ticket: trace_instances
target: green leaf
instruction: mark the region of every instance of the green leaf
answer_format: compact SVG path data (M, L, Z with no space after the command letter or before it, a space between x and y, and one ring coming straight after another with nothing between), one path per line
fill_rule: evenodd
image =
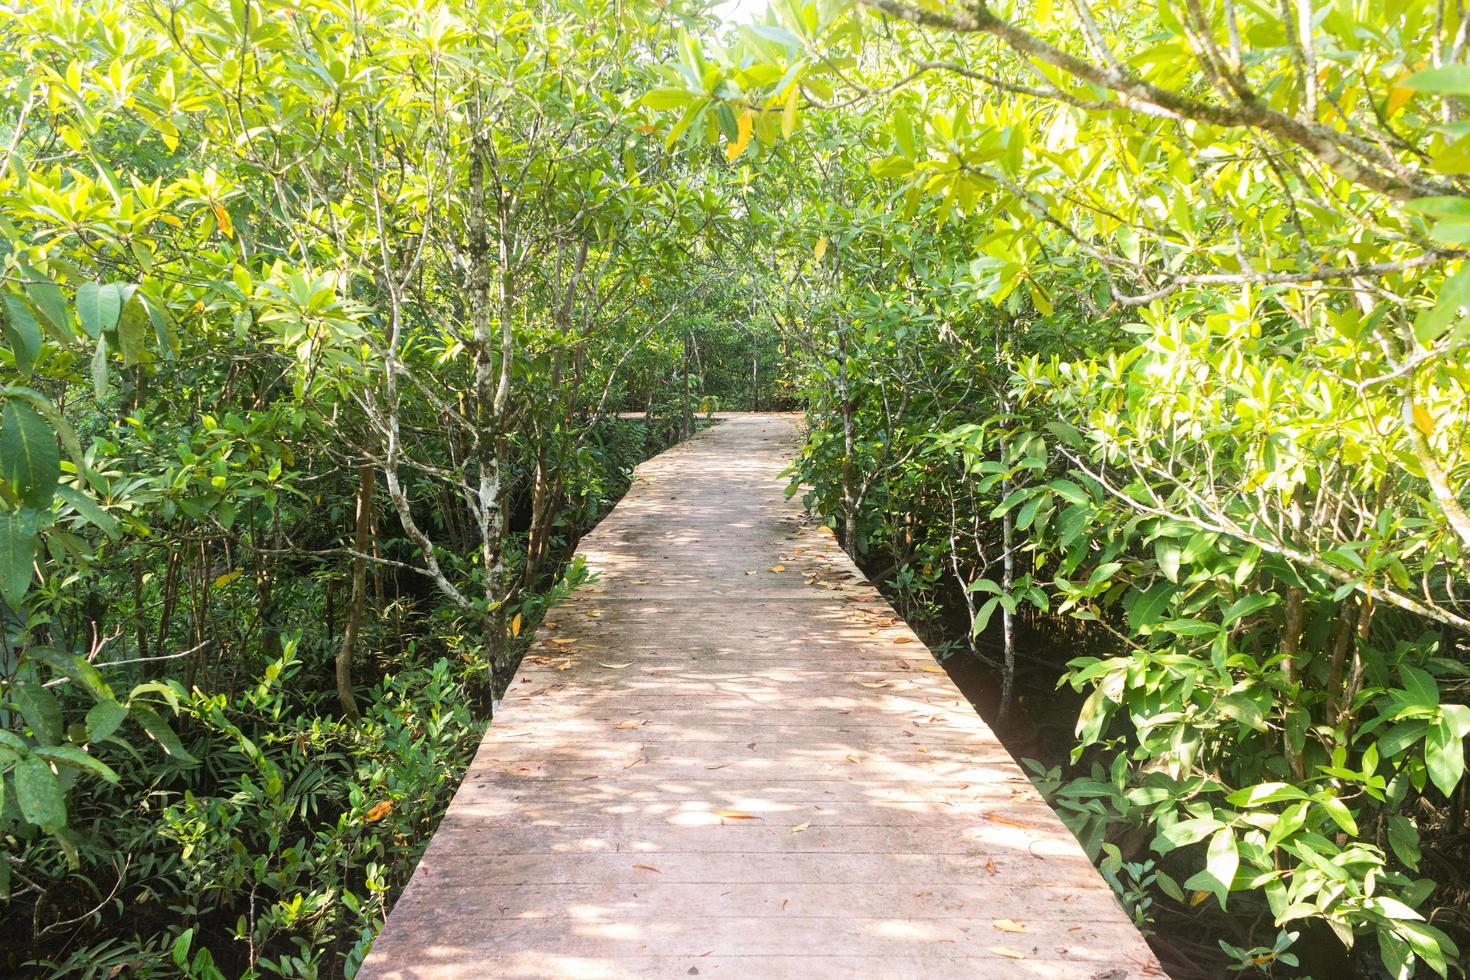
M4 335L14 357L17 370L24 378L29 376L40 353L42 340L40 327L26 303L16 296L6 293L4 307Z
M1276 603L1277 597L1273 594L1255 594L1245 596L1235 601L1226 611L1222 619L1222 626L1228 627L1240 620Z
M1345 804L1335 796L1328 793L1323 793L1314 798L1315 802L1325 810L1328 815L1341 830L1349 835L1356 836L1358 832L1358 827L1354 818Z
M1222 907L1226 907L1227 897L1239 865L1239 855L1233 830L1227 826L1216 832L1211 838L1208 846L1206 868L1186 882L1186 888L1208 891L1214 894Z
M129 705L130 716L144 729L147 734L159 744L166 754L187 763L194 763L199 761L185 750L177 736L153 708L145 704L133 703Z
M1390 846L1397 858L1410 870L1417 871L1421 855L1416 824L1407 816L1396 814L1388 817L1387 834Z
M60 454L54 431L44 418L29 405L15 398L6 400L4 411L0 415L0 474L12 484L21 500L36 509L49 509L60 475Z
M111 689L95 666L83 657L50 647L35 647L26 651L25 660L43 662L58 675L72 680L85 689L95 701L116 701Z
M33 562L39 530L38 515L29 509L14 513L0 514L0 594L12 609L20 611L22 600L33 580Z
M91 282L82 284L77 293L76 307L80 324L89 337L96 339L116 326L121 312L123 299L123 285L118 283L99 284Z
M71 506L81 517L100 529L110 538L116 540L122 530L116 519L109 514L89 495L71 486L61 485L56 490L57 495Z
M1218 698L1216 705L1221 713L1247 727L1259 731L1266 731L1263 709L1257 702L1243 693L1236 693Z
M126 707L115 701L100 701L87 712L86 723L89 741L99 741L112 735L128 717L129 713Z
M1400 665L1399 674L1412 704L1428 707L1434 707L1440 705L1440 694L1437 683L1431 675L1421 669L1406 665Z
M17 681L12 684L8 692L8 698L18 709L35 738L41 743L49 745L60 744L64 739L65 728L60 704L49 689L33 681Z
M1447 719L1442 715L1427 727L1425 748L1425 763L1431 780L1444 794L1449 795L1458 783L1464 771L1464 749L1462 740L1456 733Z
M27 296L57 338L64 343L73 336L68 315L68 306L61 290L51 278L28 266L21 266L20 271L25 280L23 287Z
M1455 95L1470 94L1470 66L1459 64L1453 64L1422 70L1397 83L1397 87L1445 95Z
M104 763L87 753L73 746L67 745L60 745L52 747L41 747L34 750L34 755L59 766L65 766L96 775L111 783L116 784L120 781L117 773Z
M109 381L108 348L106 336L97 337L97 345L91 361L91 374L95 398L99 401L105 400L108 396L110 389Z
M28 755L17 763L13 771L16 796L22 817L45 832L53 833L65 828L66 816L64 795L49 763L34 755Z
M126 366L134 365L142 359L146 351L146 338L149 326L149 315L141 293L135 292L123 307L118 323L117 332L119 351Z
M1256 807L1286 800L1300 800L1308 798L1308 794L1296 786L1278 782L1259 784L1255 786L1240 790L1227 796L1227 801L1235 806Z

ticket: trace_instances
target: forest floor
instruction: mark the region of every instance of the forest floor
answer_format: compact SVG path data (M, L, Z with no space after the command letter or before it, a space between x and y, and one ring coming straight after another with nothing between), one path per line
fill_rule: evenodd
M738 414L645 464L625 498L577 549L600 578L550 614L421 864L386 925L361 975L370 978L501 976L1032 977L1158 976L1148 948L1072 837L929 653L822 527L812 525L785 492L784 469L795 444L795 417Z

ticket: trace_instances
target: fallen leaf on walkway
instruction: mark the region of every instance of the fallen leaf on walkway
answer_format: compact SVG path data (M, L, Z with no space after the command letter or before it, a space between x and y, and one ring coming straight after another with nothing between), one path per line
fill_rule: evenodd
M635 869L654 873L663 874L660 870L655 867L643 864L635 864L631 867Z
M1009 826L1027 829L1031 829L1031 824L995 813L985 813L987 819L993 822Z
M602 616L602 612L599 610L589 610L584 613L589 618L599 618Z
M805 832L810 827L810 821L807 821L795 826L791 830L792 834Z
M919 670L932 673L943 673L945 672L943 667L938 665L931 664L927 665L921 665Z
M922 753L927 753L928 751L926 747L921 745L917 747L917 752Z
M916 642L913 637L904 636L894 637L893 642L896 644L906 644Z
M985 865L985 868L988 873L993 876L997 874L997 870L992 858L987 858Z
M755 820L760 818L746 812L734 810L719 809L714 811L716 815L724 819L741 820Z
M879 688L883 688L887 686L887 681L866 682L860 681L859 684L864 687L876 689Z
M599 663L599 666L609 669L623 669L629 666L636 661L630 661L630 662L619 664Z
M573 662L570 658L569 658L562 661L555 666L558 671L564 671L570 668Z
M1011 959L1020 960L1025 959L1025 954L1010 948L1001 946L993 946L988 949L997 955Z
M642 723L634 721L625 721L618 723L615 727L618 729L634 729L640 727Z
M720 764L707 766L704 768L708 771L718 770L725 768L727 764Z
M1006 918L993 921L993 927L1003 932L1018 933L1024 932L1026 928L1024 924L1015 920Z
M779 564L770 567L769 571L776 573L785 572L785 565Z
M846 757L847 761L854 763L859 764L861 763L861 759L857 756L853 754L848 754Z

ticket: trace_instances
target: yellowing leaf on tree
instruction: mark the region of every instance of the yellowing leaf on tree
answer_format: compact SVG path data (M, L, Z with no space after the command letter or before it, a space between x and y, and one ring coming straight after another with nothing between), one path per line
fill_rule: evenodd
M518 612L513 618L511 622L511 629L512 637L518 637L521 630L522 622L522 615Z
M394 804L391 800L384 800L371 807L364 816L364 823L372 823L385 818L392 812Z
M825 235L821 235L816 243L813 254L816 261L820 262L826 254L828 243L828 237Z
M234 232L231 216L227 210L218 202L211 202L211 208L217 224L221 232L228 238L233 238Z
M1426 409L1418 403L1414 403L1411 408L1414 425L1426 436L1434 435L1434 421Z
M734 161L745 150L751 139L753 128L754 115L752 110L747 108L741 115L737 121L737 138L726 146L726 155L727 161Z

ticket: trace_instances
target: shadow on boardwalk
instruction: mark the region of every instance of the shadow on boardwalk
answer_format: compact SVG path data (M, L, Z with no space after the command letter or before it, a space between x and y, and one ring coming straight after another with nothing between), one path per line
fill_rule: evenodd
M824 528L809 526L779 476L796 444L794 417L737 415L643 465L629 494L578 549L601 579L554 612L514 681L469 773L360 975L373 980L479 977L991 978L1107 978L1160 976L1144 943L1078 845L923 646L853 566Z

